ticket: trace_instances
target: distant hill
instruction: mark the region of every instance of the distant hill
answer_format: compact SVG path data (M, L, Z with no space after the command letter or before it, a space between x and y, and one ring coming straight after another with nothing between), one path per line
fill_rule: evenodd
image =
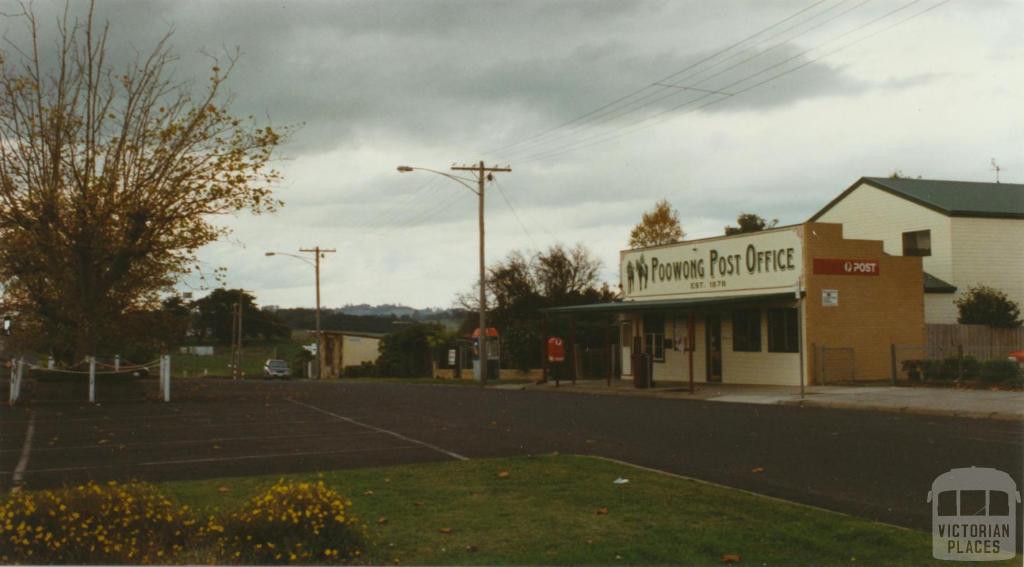
M371 305L349 305L342 308L322 309L321 314L321 327L325 330L338 330L379 333L389 333L413 321L425 322L427 321L438 322L450 327L456 326L463 316L461 310L449 309L416 309L404 306L392 305L369 306ZM293 330L310 330L315 328L315 310L310 308L280 308L275 311L275 315Z

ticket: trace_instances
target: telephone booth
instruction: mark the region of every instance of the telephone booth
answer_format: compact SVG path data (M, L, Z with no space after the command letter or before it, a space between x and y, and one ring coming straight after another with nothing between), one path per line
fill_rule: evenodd
M493 327L487 327L486 347L488 362L486 380L497 380L499 377L500 365L500 352L501 348L498 331ZM481 380L481 371L479 341L480 339L480 329L476 328L472 334L473 342L473 375L476 380Z

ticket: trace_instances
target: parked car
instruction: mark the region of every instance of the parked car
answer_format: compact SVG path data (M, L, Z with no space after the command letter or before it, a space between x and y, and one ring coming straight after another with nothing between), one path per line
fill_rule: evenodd
M264 376L269 377L287 378L291 376L288 364L285 360L277 359L268 359L265 363L263 369Z

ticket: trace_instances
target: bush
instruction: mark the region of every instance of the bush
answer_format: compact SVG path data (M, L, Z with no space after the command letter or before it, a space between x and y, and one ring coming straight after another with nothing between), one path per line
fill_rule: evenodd
M151 485L139 483L120 484L113 482L103 485L91 483L70 489L16 493L0 504L0 563L63 564L140 564L165 563L185 549L186 545L201 540L210 532L219 529L211 522L203 526L191 514L187 506L176 506Z
M990 360L981 364L980 373L980 377L987 382L1002 382L1012 380L1018 377L1019 370L1019 366L1016 361L1004 360Z
M1006 328L1020 327L1022 323L1020 316L1020 306L1003 292L985 285L980 285L969 288L967 292L954 300L959 312L958 322L962 324L979 324Z
M365 530L347 509L352 504L335 491L326 487L322 481L315 483L304 482L298 483L281 480L265 492L253 498L239 510L231 514L225 523L223 537L219 544L221 555L227 561L264 564L303 563L326 561L333 563L353 561L362 555L365 543Z

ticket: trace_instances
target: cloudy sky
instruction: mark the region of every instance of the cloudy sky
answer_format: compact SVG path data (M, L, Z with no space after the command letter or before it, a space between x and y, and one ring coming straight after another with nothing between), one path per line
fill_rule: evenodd
M837 0L737 1L359 2L178 0L171 2L99 2L99 17L111 22L111 46L119 55L145 49L170 29L178 56L177 77L203 79L211 63L204 53L240 48L242 55L230 82L236 113L300 127L282 148L277 166L285 176L276 193L287 205L275 215L224 219L234 230L231 238L201 251L205 267L225 266L227 285L254 290L261 304L308 306L314 302L313 269L289 257L264 257L266 251L292 252L314 245L338 249L323 262L322 287L324 305L393 302L419 307L450 305L456 293L470 288L477 275L476 197L450 180L425 172L398 174L399 163L444 170L452 164L482 160L512 167L487 188L487 259L562 243L582 242L604 262L603 279L617 282L617 255L642 212L663 196L677 209L689 238L715 235L740 212L753 212L788 223L802 221L859 177L902 173L940 179L993 180L992 157L1001 165L1003 181L1024 183L1024 34L1024 2L994 0ZM64 5L36 0L34 7L46 26ZM181 288L201 290L201 280L191 277ZM4 34L16 33L10 19L3 24Z

